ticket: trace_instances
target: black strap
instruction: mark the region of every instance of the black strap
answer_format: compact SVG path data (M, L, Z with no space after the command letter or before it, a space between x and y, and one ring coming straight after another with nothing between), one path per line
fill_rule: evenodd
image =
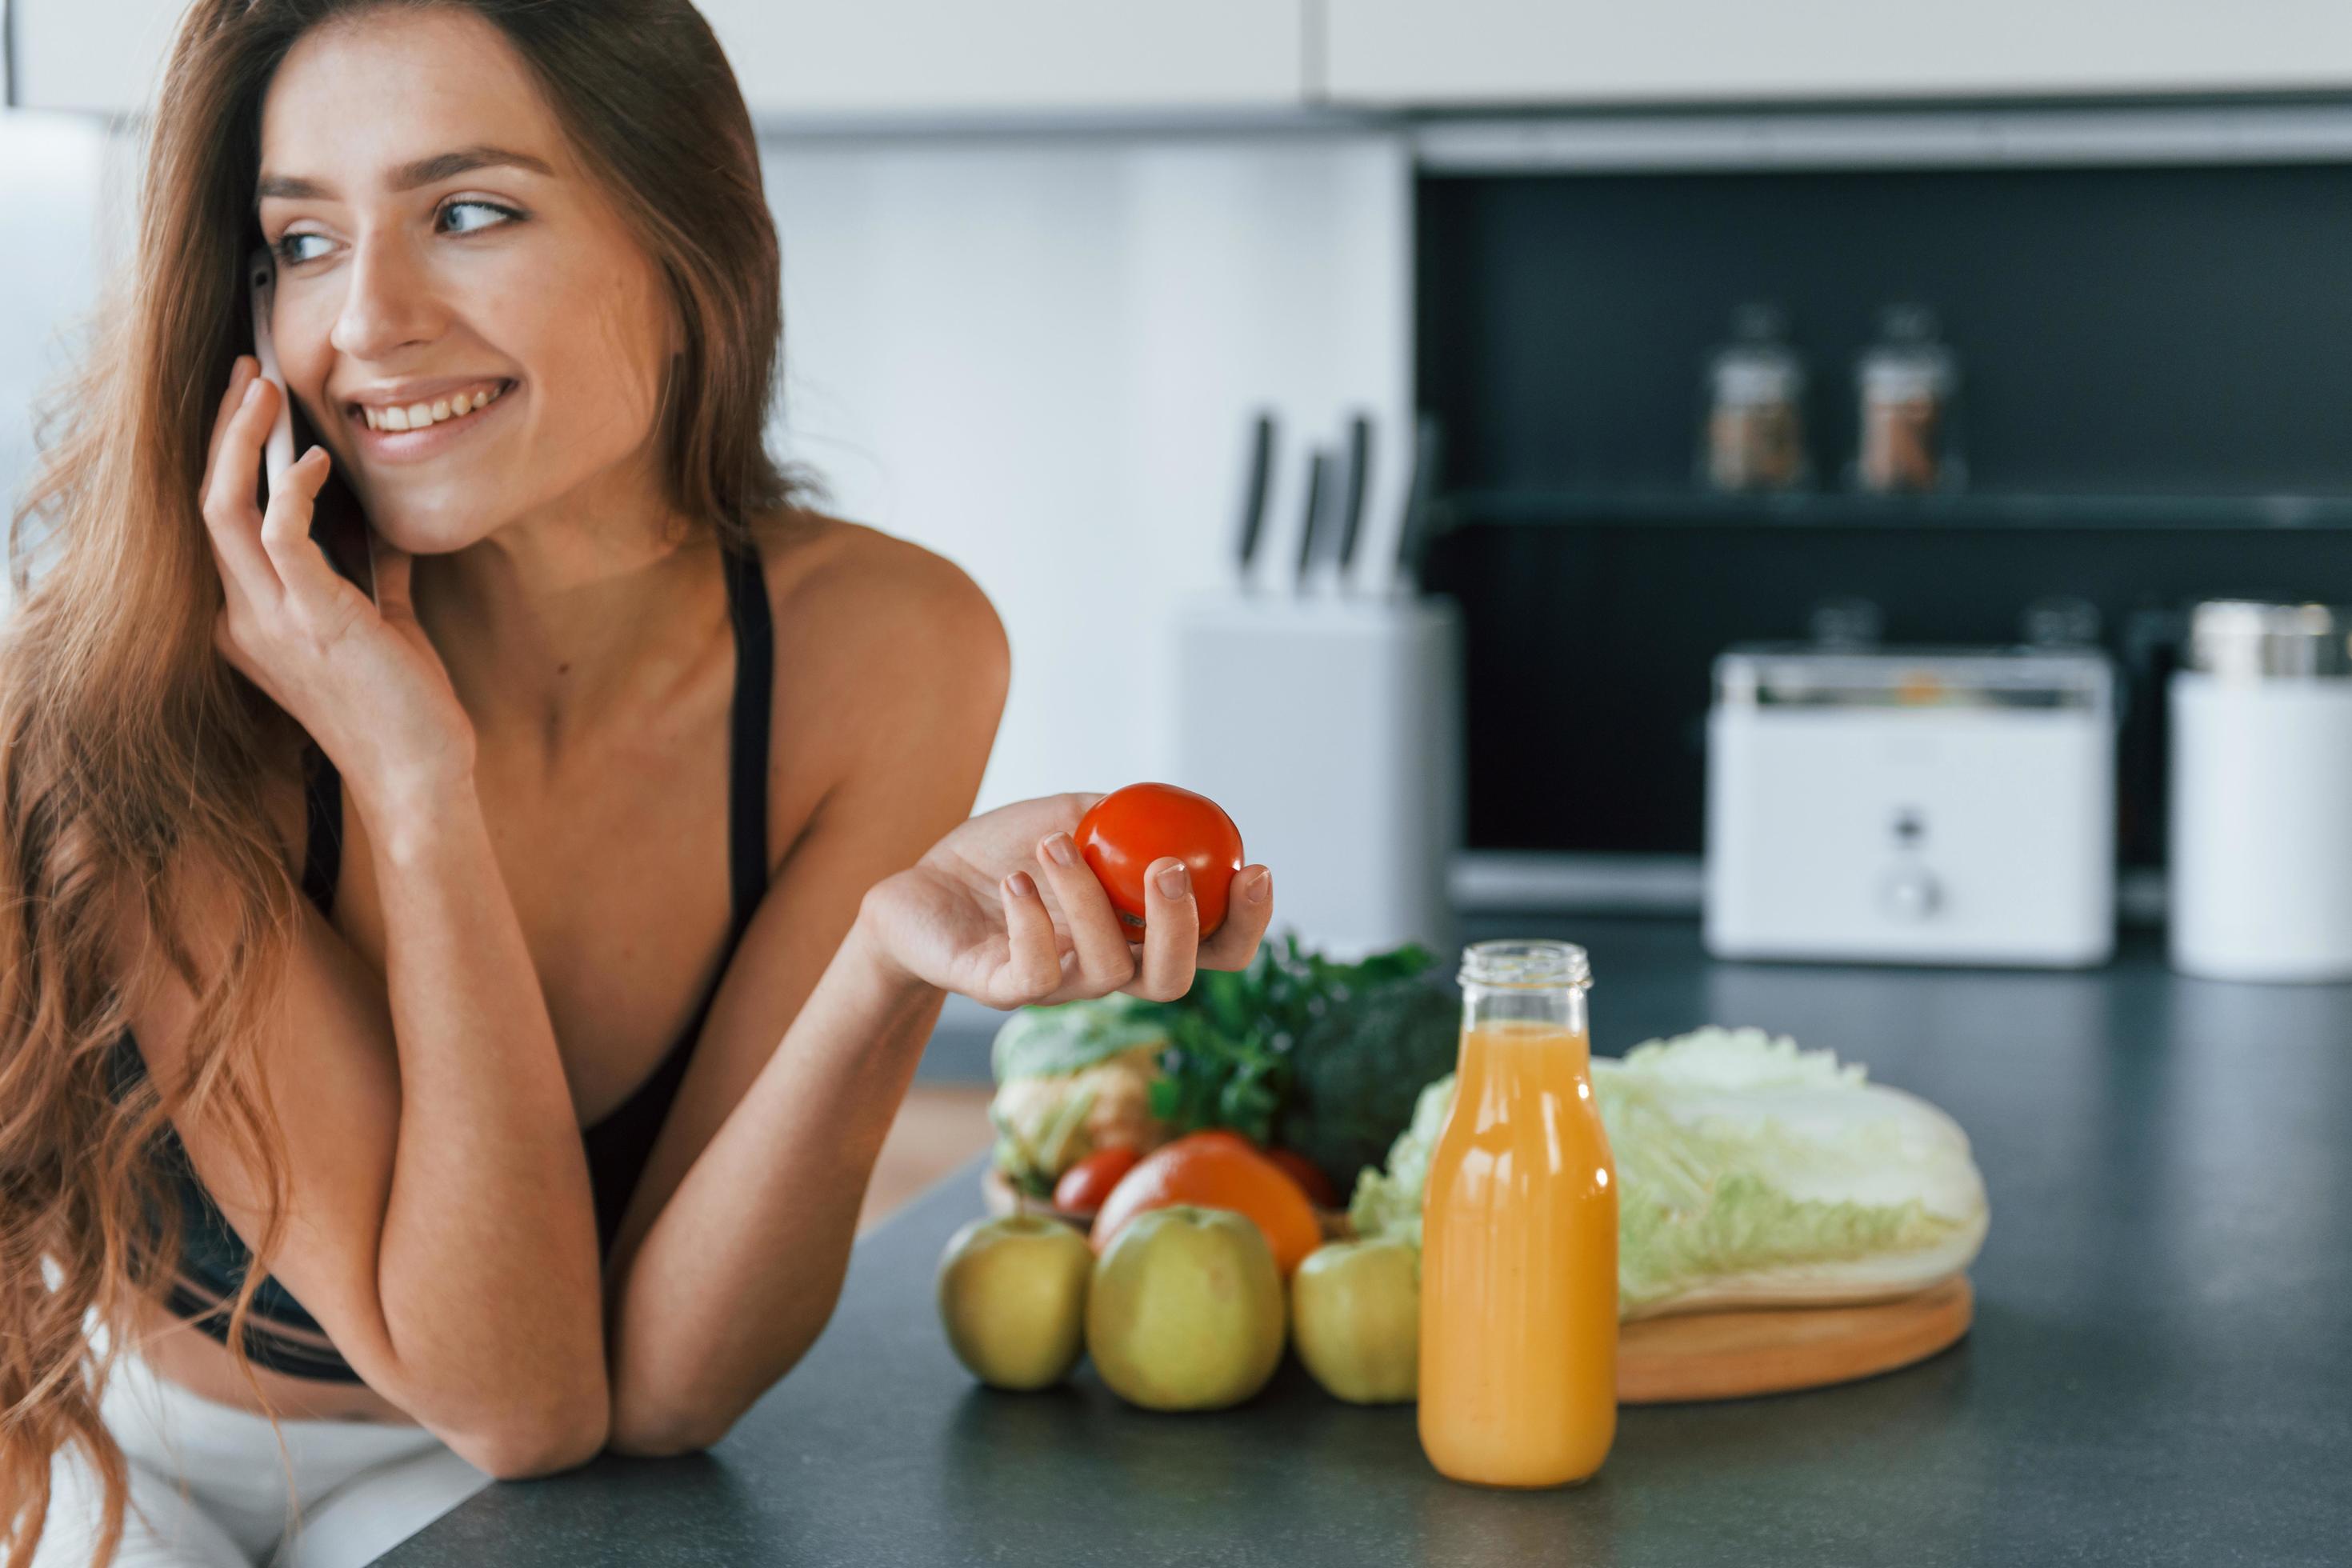
M740 552L722 546L730 613L737 641L737 668L731 722L729 800L730 889L733 920L730 946L741 938L768 888L768 774L773 666L772 614L756 545Z
M303 751L307 824L303 889L320 913L331 922L335 892L339 881L342 840L341 791L339 773L316 742L306 737Z

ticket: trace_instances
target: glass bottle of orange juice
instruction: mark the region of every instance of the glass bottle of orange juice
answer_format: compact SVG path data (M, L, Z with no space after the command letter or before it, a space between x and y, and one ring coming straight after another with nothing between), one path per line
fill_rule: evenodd
M1618 1322L1618 1202L1613 1162L1591 1089L1585 994L1591 979L1582 948L1554 941L1495 941L1467 946L1459 975L1465 1005L1454 1102L1433 1151L1424 1193L1418 1426L1425 1454L1445 1477L1496 1487L1539 1488L1582 1481L1600 1468L1615 1436Z

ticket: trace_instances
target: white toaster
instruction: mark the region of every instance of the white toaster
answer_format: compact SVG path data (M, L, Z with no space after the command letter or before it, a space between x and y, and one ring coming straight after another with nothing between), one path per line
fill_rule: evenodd
M1866 648L1753 645L1730 648L1717 658L1707 746L1705 942L1717 957L2066 966L2098 964L2112 955L2115 931L2115 678L2107 658L2093 649Z

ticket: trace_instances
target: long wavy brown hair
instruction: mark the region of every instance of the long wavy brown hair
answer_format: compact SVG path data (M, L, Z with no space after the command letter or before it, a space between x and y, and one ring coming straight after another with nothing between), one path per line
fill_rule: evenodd
M293 721L217 654L211 633L224 599L197 496L214 412L236 355L252 344L242 262L261 241L255 205L262 100L277 67L309 28L385 8L437 5L477 14L499 28L526 64L573 146L664 274L685 344L670 363L658 415L670 504L740 546L757 520L814 489L764 449L782 339L779 247L745 101L709 26L687 0L194 0L181 22L151 121L135 245L90 321L86 360L43 401L37 474L10 524L17 607L0 638L0 1538L5 1568L26 1568L48 1521L52 1457L77 1446L103 1484L105 1523L96 1562L111 1562L123 1532L127 1467L100 1417L101 1394L141 1300L160 1299L179 1250L178 1213L152 1158L165 1120L219 1127L273 1203L227 1330L247 1384L268 1407L243 1351L249 1302L281 1240L288 1179L283 1136L268 1111L257 1043L298 929L298 889L265 806L265 778L295 733ZM127 1021L129 987L115 958L141 921L146 956L171 963L198 998L183 1074L117 1095L107 1064ZM195 879L232 907L222 963L203 973L172 918Z

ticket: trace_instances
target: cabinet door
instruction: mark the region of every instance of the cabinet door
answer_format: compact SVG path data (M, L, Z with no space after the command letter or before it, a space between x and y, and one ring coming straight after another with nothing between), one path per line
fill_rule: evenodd
M23 107L125 114L149 110L186 0L13 0L18 103Z
M1689 102L2322 89L2352 85L2352 6L2332 0L1324 0L1328 45L1322 87L1334 102L1376 105Z
M1176 4L1104 0L707 0L702 7L723 42L754 115L772 119L835 114L887 116L1296 108L1305 91L1304 0L1184 0Z

